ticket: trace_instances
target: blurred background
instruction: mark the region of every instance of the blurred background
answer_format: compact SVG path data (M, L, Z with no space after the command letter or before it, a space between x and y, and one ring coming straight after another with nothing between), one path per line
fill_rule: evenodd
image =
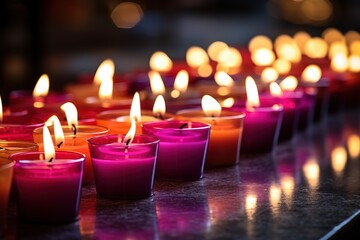
M50 78L52 90L59 90L67 83L75 81L83 73L94 74L99 64L108 57L115 60L116 72L122 73L141 68L147 68L149 59L152 53L158 50L164 51L173 59L184 59L186 51L192 44L206 48L212 41L221 40L233 46L245 46L252 37L258 34L265 34L273 39L280 34L293 34L301 30L308 31L312 36L320 35L323 30L329 27L335 27L343 32L360 29L360 1L356 0L192 0L149 0L139 1L101 0L48 0L44 1L18 0L4 0L0 2L1 31L1 59L0 93L5 104L9 93L12 89L32 89L42 73L47 73Z

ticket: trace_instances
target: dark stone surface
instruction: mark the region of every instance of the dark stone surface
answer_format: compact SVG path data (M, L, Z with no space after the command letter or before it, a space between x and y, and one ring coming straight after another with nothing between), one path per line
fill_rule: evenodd
M242 156L239 164L233 167L206 171L205 178L195 182L175 182L155 181L155 195L148 199L133 201L115 201L96 198L95 185L88 185L83 188L79 221L72 224L62 225L34 225L17 222L15 204L10 205L8 233L6 239L319 239L360 210L360 157L350 157L347 143L350 135L355 134L360 137L360 113L358 112L342 113L330 117L327 122L313 127L306 132L301 133L291 142L281 144L275 154L256 156ZM331 158L331 153L335 147L344 147L347 154L345 168L341 169L341 158ZM359 223L358 218L349 229L344 228L345 236L353 238L358 230ZM310 178L304 167L312 158L314 162ZM337 160L339 168L338 172L334 170ZM325 238L337 236L330 234ZM316 170L319 165L318 175Z

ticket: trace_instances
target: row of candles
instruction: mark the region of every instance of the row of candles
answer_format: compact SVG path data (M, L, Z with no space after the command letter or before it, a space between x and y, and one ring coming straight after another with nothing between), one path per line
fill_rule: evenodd
M0 190L1 225L4 225L7 202L11 184L17 204L19 217L23 220L33 222L68 222L77 219L82 183L95 182L97 194L101 197L116 199L134 199L148 197L153 194L154 177L172 180L197 180L203 177L204 166L209 168L232 166L238 163L240 154L257 154L273 152L279 142L292 140L298 131L306 129L314 123L323 121L328 111L329 102L342 100L345 107L356 105L357 93L360 87L360 35L353 31L343 35L337 30L331 29L324 32L324 38L311 38L308 34L301 32L292 37L284 35L278 37L273 44L266 36L257 36L250 41L248 51L231 47L220 41L210 45L207 51L199 47L192 47L187 52L185 61L173 62L164 52L156 52L150 59L150 71L136 71L123 75L115 75L114 61L106 60L98 67L93 83L89 83L89 76L82 77L79 83L66 86L67 93L49 92L50 78L45 74L41 76L32 93L18 90L10 93L9 106L1 107L0 130L1 177ZM142 110L140 104L146 109L153 107L152 111ZM133 90L137 91L132 97L128 92ZM174 84L173 89L168 91L170 84Z

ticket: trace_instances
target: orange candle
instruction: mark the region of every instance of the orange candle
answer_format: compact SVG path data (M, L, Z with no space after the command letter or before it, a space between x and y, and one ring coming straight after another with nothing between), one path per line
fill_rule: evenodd
M12 182L13 170L15 163L15 162L6 158L0 157L0 236L2 236L5 230L7 211L8 202L11 185Z

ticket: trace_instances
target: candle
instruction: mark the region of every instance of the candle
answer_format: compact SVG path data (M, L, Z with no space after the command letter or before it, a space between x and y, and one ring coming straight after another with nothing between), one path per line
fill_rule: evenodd
M2 120L1 122L0 120L0 139L7 140L15 140L32 141L32 133L33 129L43 126L44 124L42 120L34 118L22 116L4 116Z
M11 186L13 173L13 169L15 164L15 162L6 158L2 157L0 157L0 235L1 237L4 233L6 225L7 212L8 202Z
M156 178L161 178L173 180L197 180L203 177L204 166L210 130L210 125L196 122L176 121L163 121L161 122L156 122L144 123L142 129L144 134L153 135L160 139L158 157L156 167Z
M237 111L227 110L222 111L220 104L209 95L205 95L202 99L203 110L195 109L182 110L178 112L176 118L183 120L187 120L211 124L210 138L205 164L206 167L217 167L230 166L235 164L238 162L239 158L240 145L243 128L243 123L245 114Z
M16 186L18 216L21 220L30 222L41 223L62 223L71 222L77 220L80 200L82 178L85 155L75 152L55 151L49 130L46 126L43 129L44 152L33 152L17 153L10 156L10 159L16 161L14 176Z
M96 188L97 195L104 198L121 199L136 199L150 197L153 193L153 184L155 169L159 140L154 137L146 135L135 135L136 125L133 119L129 132L125 135L111 135L95 137L88 140L91 157L93 162Z

